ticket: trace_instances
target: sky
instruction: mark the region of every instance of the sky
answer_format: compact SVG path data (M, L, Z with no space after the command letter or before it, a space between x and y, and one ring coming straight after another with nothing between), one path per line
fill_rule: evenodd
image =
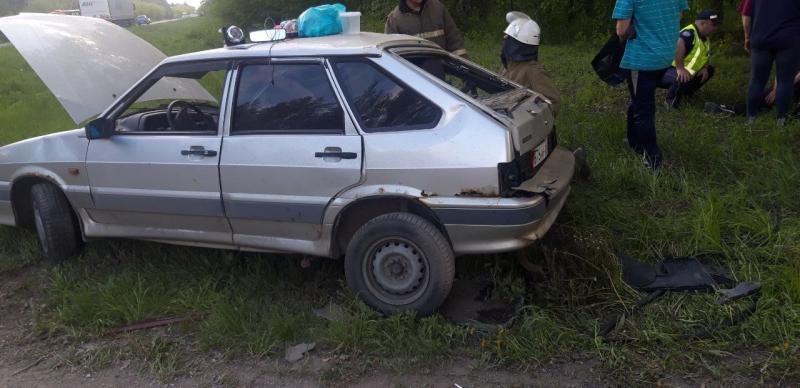
M167 3L176 4L183 4L185 3L190 5L196 8L200 6L202 0L166 0L169 2Z

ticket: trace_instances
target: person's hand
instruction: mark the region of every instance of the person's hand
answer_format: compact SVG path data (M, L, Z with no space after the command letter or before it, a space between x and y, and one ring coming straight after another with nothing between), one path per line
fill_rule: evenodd
M692 77L691 73L686 69L684 68L678 68L677 71L677 80L682 83L686 83L690 81Z
M744 48L747 54L750 55L751 55L751 43L750 39L745 39Z
M705 82L708 80L709 74L708 69L709 68L705 67L697 74L701 77L701 82Z
M770 106L774 104L776 97L776 90L774 89L772 89L770 93L765 96L765 103Z

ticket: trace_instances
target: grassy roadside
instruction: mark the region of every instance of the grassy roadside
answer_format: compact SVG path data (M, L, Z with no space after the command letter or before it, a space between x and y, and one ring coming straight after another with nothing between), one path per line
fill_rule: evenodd
M598 359L604 372L622 384L651 384L670 377L705 376L722 381L733 372L766 382L800 382L800 207L797 192L800 182L800 124L778 129L767 115L750 131L740 119L720 119L701 112L702 99L733 103L742 98L748 71L747 59L737 54L736 45L723 44L715 61L720 75L681 112L658 111L659 140L666 154L667 167L656 175L647 172L623 145L626 92L608 88L595 79L587 65L595 48L581 44L543 48L542 59L566 97L558 126L562 145L586 147L594 174L590 181L576 183L568 206L544 244L527 252L544 270L530 281L510 256L460 258L458 277L490 273L505 297L525 296L528 304L515 326L483 339L438 317L417 320L405 315L383 320L354 300L343 285L341 262L315 261L309 269L301 268L297 257L228 252L119 241L91 243L83 257L59 267L39 270L28 286L42 294L44 305L36 310L34 334L50 333L53 343L66 344L68 365L97 369L121 360L141 360L145 371L166 379L185 372L196 349L220 351L230 357L276 357L288 346L301 342L318 342L322 351L351 359L322 374L323 382L337 381L381 367L397 370L429 365L455 356L477 358L492 366L533 367L552 361L588 358ZM744 306L717 306L712 296L672 295L624 322L616 342L604 342L594 336L605 317L631 308L641 296L623 284L613 253L621 251L653 262L660 257L710 251L741 280L760 279L766 285L755 316L740 326L722 328L701 341L684 338L696 327L716 327ZM68 117L13 48L0 48L0 144L71 127ZM169 55L217 46L216 21L201 18L132 29ZM174 328L179 335L131 335L114 342L100 339L106 329L148 318L201 314L205 319ZM36 241L30 233L3 227L0 231L0 276L36 261ZM472 38L469 49L475 61L496 69L498 45L490 37ZM331 302L341 305L347 314L341 322L326 322L310 312ZM85 342L100 343L86 351Z

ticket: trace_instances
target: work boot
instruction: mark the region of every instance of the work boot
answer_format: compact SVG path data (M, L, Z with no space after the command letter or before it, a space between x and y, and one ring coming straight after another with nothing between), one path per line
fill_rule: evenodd
M677 110L679 109L680 103L680 97L681 96L677 95L673 97L671 97L667 96L665 100L665 105L668 110L672 109Z

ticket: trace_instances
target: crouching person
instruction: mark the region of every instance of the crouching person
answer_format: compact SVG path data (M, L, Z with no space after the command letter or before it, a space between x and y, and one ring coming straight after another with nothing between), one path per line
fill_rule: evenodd
M504 43L501 58L503 66L501 75L528 88L541 94L551 101L554 115L558 115L561 97L559 91L555 86L550 75L538 61L538 52L540 41L540 26L526 15L518 12L512 12L507 15L509 25L505 31Z
M722 22L722 16L713 10L706 10L698 14L694 23L686 27L681 31L675 56L672 66L663 76L660 87L669 89L666 99L667 107L678 109L683 96L691 96L701 88L714 76L715 70L709 63L711 52L711 43L710 36L717 31L719 26Z

